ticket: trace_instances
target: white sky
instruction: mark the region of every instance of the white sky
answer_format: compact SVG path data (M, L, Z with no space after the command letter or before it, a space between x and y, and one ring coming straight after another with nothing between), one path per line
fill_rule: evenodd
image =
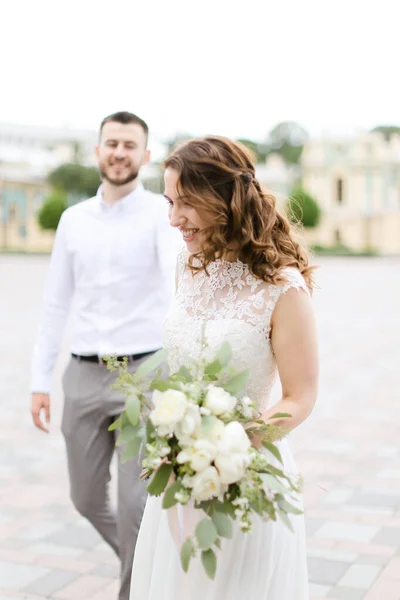
M130 110L147 120L155 138L162 139L177 132L199 135L210 133L262 140L273 125L287 119L298 121L314 135L326 131L346 131L369 128L379 124L400 124L399 28L399 1L319 0L181 0L24 0L0 0L0 121L28 124L96 129L104 116L117 110Z

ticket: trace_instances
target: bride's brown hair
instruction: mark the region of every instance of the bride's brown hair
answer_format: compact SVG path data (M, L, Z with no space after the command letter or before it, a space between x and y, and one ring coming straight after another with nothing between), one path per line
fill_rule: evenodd
M208 264L218 258L225 259L234 257L247 264L251 273L256 277L273 284L281 283L285 278L281 271L286 267L295 267L303 276L310 290L313 286L312 275L313 268L309 264L308 255L305 249L296 238L296 234L288 219L277 211L275 197L263 189L255 176L253 153L243 145L223 137L211 136L202 139L189 141L174 150L165 162L165 167L173 169L178 173L178 193L186 202L200 212L211 214L213 226L203 230L202 252L190 257L189 263L192 270L207 269ZM201 267L196 267L193 262L195 257L201 261Z

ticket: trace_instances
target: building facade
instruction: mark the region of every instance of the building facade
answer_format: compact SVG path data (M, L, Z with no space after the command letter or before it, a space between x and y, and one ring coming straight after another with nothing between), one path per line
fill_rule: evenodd
M54 237L52 233L41 231L37 223L37 212L49 192L47 177L49 172L61 164L78 161L82 164L90 166L95 164L94 147L97 141L97 133L90 131L46 128L0 123L0 249L35 251L50 251Z
M352 138L327 138L310 140L304 148L301 161L303 186L317 201L323 212L321 222L317 229L307 232L308 241L319 244L331 246L340 242L353 250L374 250L383 254L400 254L400 136L394 135L387 141L381 133L364 133Z

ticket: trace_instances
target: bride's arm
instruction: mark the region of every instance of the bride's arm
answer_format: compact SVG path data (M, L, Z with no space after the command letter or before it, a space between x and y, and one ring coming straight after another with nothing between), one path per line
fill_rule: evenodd
M282 399L262 415L262 419L268 422L270 417L277 412L291 414L291 418L273 420L274 424L290 430L296 427L310 415L316 401L318 378L318 354L315 322L310 298L304 291L291 288L285 293L281 295L273 312L271 323L271 343L276 358L278 370L282 386Z

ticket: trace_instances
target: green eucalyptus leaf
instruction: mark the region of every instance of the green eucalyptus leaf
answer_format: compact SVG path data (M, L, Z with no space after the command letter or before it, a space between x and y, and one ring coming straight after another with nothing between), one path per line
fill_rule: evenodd
M189 566L190 561L192 557L194 554L194 546L192 541L191 538L187 538L183 545L182 544L180 555L182 567L185 573L187 573Z
M263 483L264 490L267 492L270 489L278 492L284 494L288 494L288 489L279 481L273 476L265 473L260 473L260 477Z
M215 512L212 517L212 520L216 527L218 535L228 538L232 538L233 532L233 528L231 519L226 515L220 512Z
M222 387L227 391L233 395L235 395L242 391L243 391L250 374L250 370L247 369L234 376L225 383Z
M227 367L230 362L232 358L232 352L230 344L228 342L224 342L221 347L217 355L217 359L222 367Z
M148 418L146 422L146 433L147 441L150 441L154 439L156 435L156 432L155 427L150 418Z
M124 449L121 460L124 463L137 457L139 454L142 443L142 438L138 434L135 438L129 441Z
M218 536L217 528L216 527L212 520L208 518L204 518L196 525L195 533L198 543L200 550L207 550L211 548Z
M262 444L268 451L272 453L283 465L283 462L281 454L277 446L272 443L267 441L263 441Z
M163 349L152 355L139 366L133 376L133 378L136 382L149 374L157 369L162 363L166 362L166 351Z
M131 424L135 426L138 424L139 420L141 404L139 398L135 395L129 396L126 402L125 411L128 417Z
M208 364L207 364L204 370L205 375L212 377L216 376L221 370L222 366L218 359L210 363Z
M202 563L208 577L213 580L215 578L217 563L215 552L211 549L202 552L201 557Z
M303 511L294 506L284 499L282 499L278 501L278 502L280 509L289 514L302 515Z
M174 375L184 380L185 382L190 383L193 381L193 377L189 369L184 365L182 365L179 369Z
M209 415L205 416L201 416L201 428L204 433L209 433L212 429L217 421L217 417L213 415Z
M292 417L292 415L288 413L278 413L280 412L276 413L270 417L268 418L271 419L290 418Z
M108 431L113 431L121 427L122 422L122 418L121 416L118 418L109 426Z
M130 424L123 428L117 440L116 445L119 446L126 444L135 439L142 428L138 425L134 426Z
M282 521L291 532L294 532L294 529L289 517L288 516L284 511L280 510L278 510L278 513Z
M175 497L175 494L181 490L183 486L180 482L176 482L172 484L165 490L165 492L163 498L162 506L165 510L166 509L173 507L174 505L178 503L178 502Z
M147 488L149 495L158 496L163 492L166 487L172 471L172 465L165 463L156 471L152 479Z

